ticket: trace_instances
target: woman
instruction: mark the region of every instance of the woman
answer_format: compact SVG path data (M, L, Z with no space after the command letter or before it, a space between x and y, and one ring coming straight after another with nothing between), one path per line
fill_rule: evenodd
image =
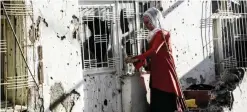
M145 65L145 61L147 57L151 59L150 66L151 66L150 73L150 78L151 100L151 112L168 112L181 111L185 109L182 92L181 92L175 70L174 60L172 56L172 52L170 42L170 35L168 31L165 31L161 24L163 18L161 13L158 9L154 8L150 8L144 13L143 18L144 23L147 28L150 32L149 38L148 39L149 43L148 47L149 46L148 50L144 53L135 57L128 57L126 60L127 63L134 63L135 66L138 71L141 66Z

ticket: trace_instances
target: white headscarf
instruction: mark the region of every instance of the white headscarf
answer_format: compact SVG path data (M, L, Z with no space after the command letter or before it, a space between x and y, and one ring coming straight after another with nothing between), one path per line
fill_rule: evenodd
M162 29L164 29L164 23L163 25L164 19L164 17L163 17L161 12L156 8L154 7L152 7L148 9L143 15L143 17L147 16L148 17L150 22L154 27L155 28L151 31L150 32L148 37L148 41L149 41L153 38L156 33L157 32L161 30Z

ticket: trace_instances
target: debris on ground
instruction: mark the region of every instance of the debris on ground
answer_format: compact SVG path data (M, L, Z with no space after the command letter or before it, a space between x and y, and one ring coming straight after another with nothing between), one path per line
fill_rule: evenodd
M216 86L209 85L203 84L194 84L188 87L187 90L198 92L198 94L201 93L197 91L202 91L209 90L211 95L211 98L208 99L209 101L207 108L202 108L201 111L206 112L223 112L224 107L225 108L229 108L227 109L232 110L234 99L233 92L239 85L243 79L245 72L245 70L241 68L235 68L233 69L229 69L224 72L221 76L220 80L217 82ZM197 99L195 100L199 100L201 99ZM200 101L195 101L198 102Z

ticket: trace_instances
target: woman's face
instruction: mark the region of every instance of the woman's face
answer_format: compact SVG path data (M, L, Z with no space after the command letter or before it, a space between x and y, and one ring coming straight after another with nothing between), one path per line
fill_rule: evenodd
M144 24L148 30L152 31L154 28L154 27L150 21L148 16L144 16L144 20L143 18Z

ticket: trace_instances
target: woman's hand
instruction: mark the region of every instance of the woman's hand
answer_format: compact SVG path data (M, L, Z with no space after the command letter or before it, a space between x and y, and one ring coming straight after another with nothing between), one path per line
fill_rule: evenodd
M139 60L132 57L127 57L125 60L126 63L133 63L139 61Z

